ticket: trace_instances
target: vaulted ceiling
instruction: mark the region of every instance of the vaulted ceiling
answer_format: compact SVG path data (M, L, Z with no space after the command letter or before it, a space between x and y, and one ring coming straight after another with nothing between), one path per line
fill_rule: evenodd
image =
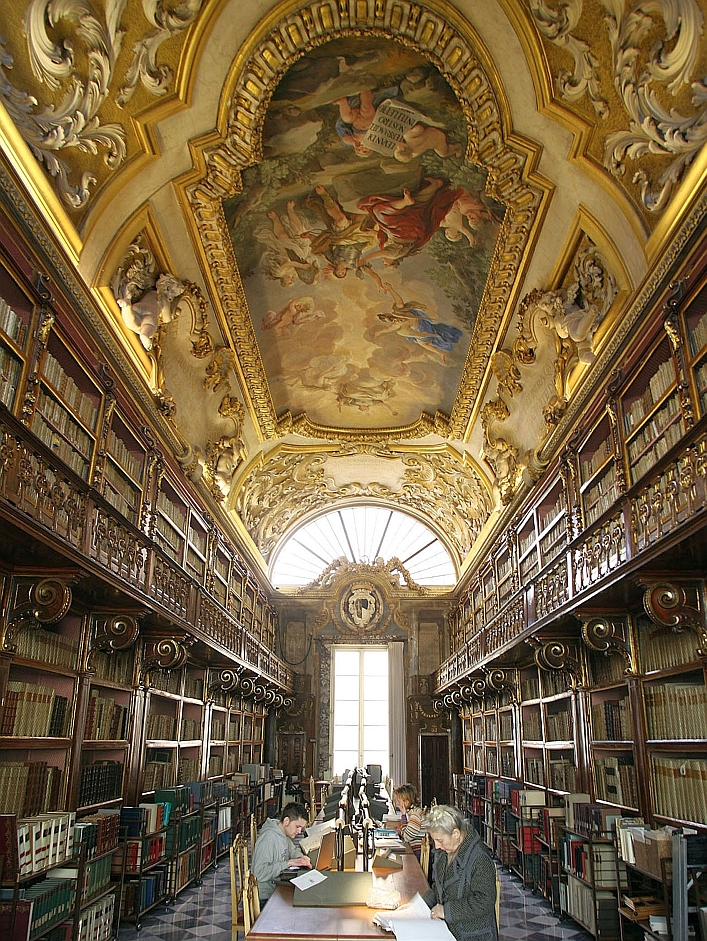
M61 256L95 300L97 338L116 347L147 407L159 410L163 433L187 476L209 490L265 568L285 534L323 510L364 500L396 507L425 521L446 544L460 572L562 443L564 432L610 369L613 356L702 192L707 93L703 9L695 0L547 0L463 0L412 4L403 0L315 0L309 3L230 0L24 0L0 10L0 142L14 173L52 228Z

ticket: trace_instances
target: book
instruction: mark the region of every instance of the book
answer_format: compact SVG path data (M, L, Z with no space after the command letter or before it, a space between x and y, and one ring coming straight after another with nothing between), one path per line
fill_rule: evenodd
M449 941L454 938L444 919L431 918L431 910L417 892L408 904L392 911L378 912L373 917L373 922L383 929L394 933L397 941Z

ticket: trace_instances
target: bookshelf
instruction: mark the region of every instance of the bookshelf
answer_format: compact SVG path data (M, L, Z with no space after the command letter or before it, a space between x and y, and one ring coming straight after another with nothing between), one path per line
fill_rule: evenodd
M20 286L23 280L19 272L14 271L8 260L0 255L0 402L13 412L17 405L17 393L22 381L26 360L26 350L33 322L34 306L30 298L31 294Z
M172 561L181 565L183 561L186 542L188 511L187 505L167 479L163 477L156 500L155 514L154 539L158 545Z
M59 458L85 481L89 480L96 447L96 436L102 400L102 392L90 375L82 366L66 341L54 330L49 336L46 349L41 359L40 380L35 409L31 421L31 429L44 444Z
M131 430L127 422L119 412L114 411L108 428L104 447L106 458L103 468L101 491L106 500L126 519L135 526L139 525L145 479L146 451Z
M636 483L676 444L685 432L683 415L678 398L675 365L667 335L663 334L653 343L620 397L624 445L630 484Z
M605 412L596 422L578 449L579 487L584 526L589 527L614 505L619 495L616 467L616 457L614 453L612 435L608 416Z
M573 828L561 823L558 828L561 876L560 893L560 910L562 915L567 915L597 939L618 939L620 934L618 909L619 895L626 886L625 868L617 868L612 840L607 832Z
M694 294L689 297L685 306L684 321L685 332L687 337L687 362L694 384L694 394L698 409L698 413L701 417L707 413L707 286L698 282Z
M120 876L122 887L120 910L120 920L135 923L136 930L140 930L143 917L151 910L166 902L169 895L169 885L167 864L169 824L165 822L165 804L156 802L135 807L123 807L120 812L120 824L123 835L120 845L113 855L112 869L115 875Z

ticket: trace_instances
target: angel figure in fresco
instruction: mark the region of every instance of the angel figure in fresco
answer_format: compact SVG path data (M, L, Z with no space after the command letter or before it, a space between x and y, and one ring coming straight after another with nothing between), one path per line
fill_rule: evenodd
M441 322L431 320L421 303L413 301L405 302L388 282L381 282L381 289L391 297L393 301L390 313L380 313L376 316L385 326L376 332L376 336L391 332L396 332L407 340L418 345L443 363L446 363L446 354L452 351L463 335L459 327Z
M316 282L319 276L319 263L312 251L310 243L304 236L307 227L303 219L296 211L294 201L288 201L286 216L282 217L274 210L267 213L270 225L260 225L254 231L255 236L266 248L261 260L263 270L271 279L280 281L282 287L291 287L297 278L306 284L310 285Z
M403 140L396 145L394 152L395 160L406 163L432 149L437 155L443 158L452 157L460 157L462 153L462 145L457 142L452 143L448 141L446 133L442 128L421 123L417 123L411 128L403 133Z
M380 257L385 265L397 265L404 258L419 251L432 237L439 228L443 220L456 201L466 192L461 188L453 188L441 178L427 177L423 182L423 186L414 197L408 189L404 189L402 198L384 194L374 194L359 201L358 208L368 213L374 221L377 238L378 248L362 256L359 265L367 264Z
M327 228L304 233L303 237L310 240L312 252L323 257L329 262L332 275L339 279L345 278L350 271L357 271L358 263L364 250L376 245L376 235L366 214L346 213L339 202L333 198L324 186L318 184L315 188L315 196L308 199L308 206L318 212Z
M275 336L284 336L289 332L291 327L325 317L324 311L315 308L314 299L310 296L291 299L279 312L270 310L264 314L261 324L263 330L274 329Z
M370 126L376 113L376 107L373 102L373 93L369 90L362 90L357 95L342 97L332 102L339 107L339 117L336 123L336 130L342 143L347 146L352 147L359 156L367 156L371 155L371 150L362 143L363 137Z
M453 242L466 238L470 246L474 248L476 241L475 232L484 221L491 221L491 216L488 210L478 198L465 190L462 195L458 197L439 225L444 231L446 239Z

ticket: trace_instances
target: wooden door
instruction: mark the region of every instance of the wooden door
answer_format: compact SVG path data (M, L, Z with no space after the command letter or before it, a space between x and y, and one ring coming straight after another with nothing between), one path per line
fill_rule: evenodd
M305 731L284 731L280 730L277 734L277 767L281 769L285 776L290 775L296 776L300 779L304 778L305 758Z
M421 796L422 806L429 806L434 797L441 804L448 804L451 799L451 785L449 759L449 739L447 734L421 734L420 739L419 758L420 772Z

